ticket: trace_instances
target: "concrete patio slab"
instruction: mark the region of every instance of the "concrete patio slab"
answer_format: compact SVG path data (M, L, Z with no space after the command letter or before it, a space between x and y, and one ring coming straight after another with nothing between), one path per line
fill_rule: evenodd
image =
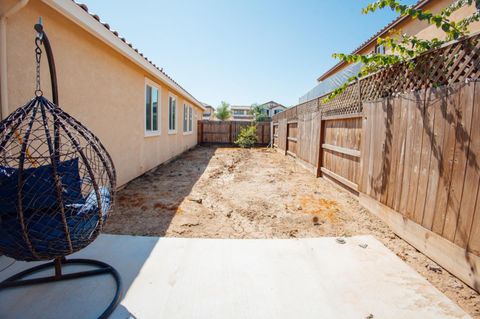
M111 318L220 318L316 318L470 318L467 314L414 271L372 236L359 236L347 238L345 244L336 243L335 238L250 240L194 239L102 235L91 245L73 256L101 260L111 264L121 273L124 284L124 298ZM106 276L99 277L31 287L10 289L0 292L0 318L96 318L112 297L113 280ZM34 263L16 262L0 273L0 281ZM12 260L0 256L0 269L7 267ZM368 244L365 249L359 244Z

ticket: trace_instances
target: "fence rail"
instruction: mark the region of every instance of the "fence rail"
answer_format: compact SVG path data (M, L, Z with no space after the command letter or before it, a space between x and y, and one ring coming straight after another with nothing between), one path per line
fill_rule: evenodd
M318 175L333 180L358 194L360 203L384 220L400 236L476 290L480 292L480 128L480 83L476 81L480 75L480 43L478 34L417 57L414 70L404 64L399 64L366 77L348 86L345 92L325 104L322 97L300 104L273 117L274 146L295 158Z
M198 143L204 143L231 144L235 142L242 128L252 125L255 123L244 121L220 121L200 120L198 123ZM257 144L264 145L269 145L271 139L270 132L271 122L260 122L255 124L256 126L257 130Z

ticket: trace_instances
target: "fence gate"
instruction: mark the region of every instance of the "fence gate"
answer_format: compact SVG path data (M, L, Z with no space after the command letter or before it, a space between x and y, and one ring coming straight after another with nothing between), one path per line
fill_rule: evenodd
M298 122L296 121L290 121L292 122L287 122L287 134L286 153L289 155L296 157L297 153L297 147L298 127Z
M321 145L320 166L320 170L323 174L332 179L357 192L360 178L360 152L362 128L362 118L359 114L347 117L326 119L322 121Z

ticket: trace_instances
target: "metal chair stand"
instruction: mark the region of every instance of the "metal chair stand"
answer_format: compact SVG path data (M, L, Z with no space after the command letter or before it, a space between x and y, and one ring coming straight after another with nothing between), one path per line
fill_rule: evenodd
M60 281L71 280L88 277L103 275L111 275L115 281L116 286L114 297L108 306L98 318L101 319L108 318L117 306L121 297L122 285L121 278L116 269L106 263L100 261L88 259L74 259L58 258L53 261L27 269L12 276L0 283L0 292L9 288L14 288L40 284L46 284ZM81 265L94 267L94 269L69 273L63 273L61 267L65 265ZM25 278L48 269L53 267L54 274L50 276L27 278Z

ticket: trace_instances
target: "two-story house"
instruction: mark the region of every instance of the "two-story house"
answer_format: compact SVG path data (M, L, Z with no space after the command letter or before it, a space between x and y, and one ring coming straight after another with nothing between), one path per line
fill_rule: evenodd
M252 106L238 105L231 105L230 110L231 108L231 120L242 121L253 121L254 117L251 111ZM262 106L267 117L271 118L274 115L283 111L288 108L274 101L270 101L259 105Z
M272 117L274 115L283 111L287 109L288 108L274 101L270 101L263 104L262 105L264 108L265 112L268 117Z
M360 46L351 53L363 55L371 53L388 53L388 50L381 45L377 45L377 39L384 37L395 31L412 36L416 36L421 39L430 40L434 38L442 39L445 38L445 33L434 25L430 25L426 22L411 18L410 16L400 16L387 25L360 45ZM348 63L341 61L325 72L318 78L316 86L299 98L299 103L303 103L316 98L323 96L344 84L352 75L357 75L362 66L360 63ZM414 7L425 11L429 11L435 14L452 4L455 0L420 0ZM450 19L454 21L458 21L471 15L477 10L474 1L472 4L460 8L451 14ZM472 33L480 31L480 22L475 22L470 25L469 29Z
M230 120L241 121L252 121L255 119L254 118L251 112L251 106L241 105L231 105L230 108L231 112L231 116Z
M201 104L204 106L205 110L203 113L202 119L205 120L215 120L215 108L212 106L208 104L204 103Z

